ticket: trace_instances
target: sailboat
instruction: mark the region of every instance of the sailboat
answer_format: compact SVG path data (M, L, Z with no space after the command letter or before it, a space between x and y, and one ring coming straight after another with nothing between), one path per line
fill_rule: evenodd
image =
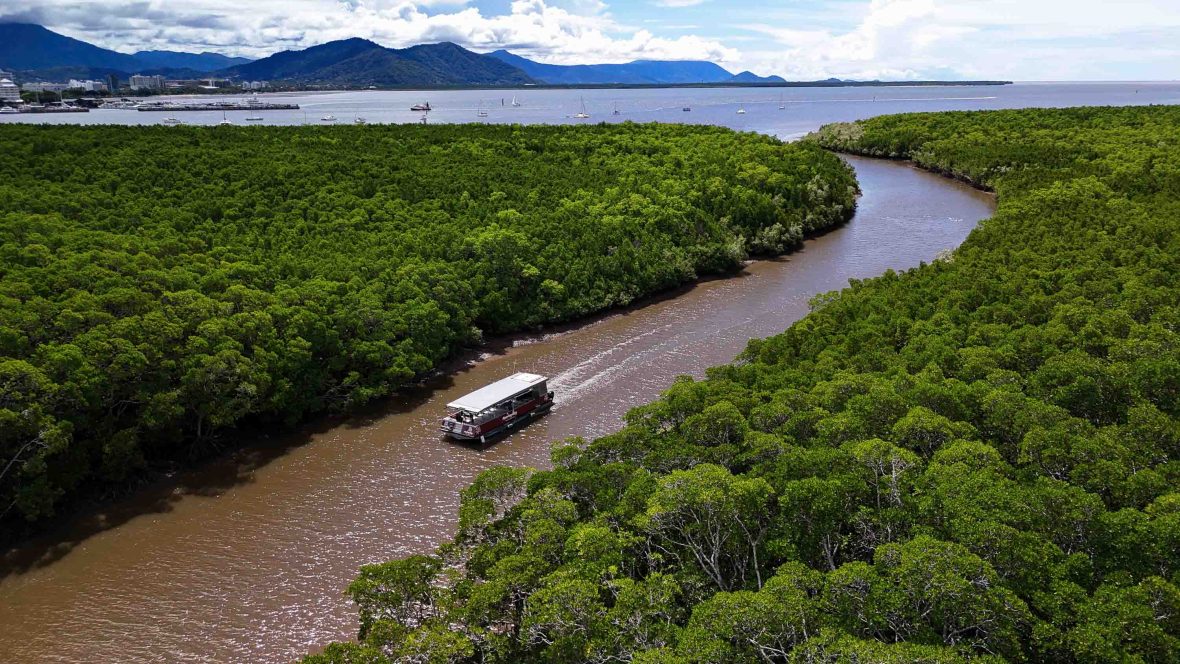
M223 112L223 120L218 124L221 126L232 126L233 124L232 122L228 120L224 111Z
M367 124L367 119L361 116L355 116L354 119L354 124L359 125L363 125Z
M482 107L482 100L477 107L477 117L482 118L486 118L489 114L487 110Z
M737 114L742 115L746 114L747 112L744 108L740 108L737 110Z
M780 101L779 110L785 110L786 106L785 102L784 95L780 94Z
M588 113L585 106L584 97L581 100L581 111L573 116L578 119L587 119L591 117Z
M514 95L513 100L512 98L511 106L516 107L520 107L521 105L516 96Z
M621 115L617 102L616 101L612 115L617 116Z

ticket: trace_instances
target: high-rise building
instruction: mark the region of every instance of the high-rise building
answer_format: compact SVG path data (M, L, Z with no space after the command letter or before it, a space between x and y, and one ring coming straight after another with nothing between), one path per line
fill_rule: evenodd
M11 79L4 77L0 77L0 103L21 103L20 89Z
M103 92L107 90L107 84L102 81L92 80L83 80L71 79L68 84L68 89L75 90L81 90L85 92Z
M8 79L15 82L15 76L13 72L2 69L0 69L0 79Z
M138 74L130 76L129 85L132 90L163 90L165 87L165 81L163 77L158 75L141 75Z

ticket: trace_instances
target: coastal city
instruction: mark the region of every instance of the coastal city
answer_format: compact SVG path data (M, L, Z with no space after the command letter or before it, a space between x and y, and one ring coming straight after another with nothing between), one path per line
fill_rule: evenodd
M33 113L84 113L95 108L113 108L135 110L171 110L172 104L147 100L151 97L169 94L198 94L253 93L270 90L272 85L266 81L242 81L213 77L198 79L172 79L156 74L132 74L124 80L116 74L110 74L100 80L71 78L61 82L36 80L19 82L15 72L0 65L0 114ZM261 106L261 101L246 107L238 102L209 102L199 105L210 110L236 110ZM183 110L199 110L187 103ZM280 108L291 108L289 104Z

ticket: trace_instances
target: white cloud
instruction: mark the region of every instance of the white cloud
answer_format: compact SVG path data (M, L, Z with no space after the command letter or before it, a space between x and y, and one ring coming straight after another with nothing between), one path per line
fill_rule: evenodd
M1175 59L1180 52L1180 2L1163 0L1119 2L1092 0L874 0L860 5L866 9L859 23L846 30L794 28L790 10L777 12L775 23L760 22L742 25L746 30L769 37L772 45L743 51L740 64L761 73L778 73L797 80L833 76L864 79L970 78L1073 79L1127 78L1136 68L1142 78L1176 78Z
M488 16L464 0L256 0L247 3L230 0L200 0L185 3L146 1L128 3L111 0L16 0L14 7L0 10L0 14L40 23L65 34L123 52L149 48L173 48L181 50L218 50L227 54L260 57L279 50L305 47L337 39L363 37L394 48L427 42L450 41L481 51L504 48L551 63L623 61L641 58L733 60L739 53L714 40L693 36L665 38L643 29L629 29L614 22L602 0L568 0L559 6L544 0L513 0L506 13Z

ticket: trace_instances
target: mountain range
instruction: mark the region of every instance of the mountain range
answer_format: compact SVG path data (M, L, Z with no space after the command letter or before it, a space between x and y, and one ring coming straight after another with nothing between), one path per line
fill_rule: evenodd
M133 54L126 54L103 48L53 32L39 25L19 23L0 24L0 69L31 71L60 69L84 71L90 69L106 72L147 73L159 70L188 70L205 73L249 62L246 58L233 58L213 53L189 53L170 51L143 51Z
M746 71L736 76L717 64L707 61L673 61L639 60L621 64L557 65L539 63L511 53L505 50L497 50L488 55L519 68L537 80L556 85L619 84L667 84L722 83L730 82L763 83L786 82L780 76L761 77Z
M746 71L736 75L709 61L671 61L641 60L618 64L555 65L540 63L503 50L481 55L449 42L393 49L359 38L335 41L299 50L282 51L255 61L212 53L192 53L156 50L128 54L106 49L50 31L40 25L20 23L0 24L0 69L15 70L23 80L64 80L68 78L100 78L112 73L124 78L132 73L161 74L175 78L192 78L207 75L246 80L260 80L326 87L434 87L552 85L783 83L782 77L762 77Z
M522 85L536 82L519 69L494 58L472 52L450 42L415 46L404 49L390 49L364 39L354 38L327 43L296 51L284 51L259 60L220 71L221 76L278 81L291 81L303 84L349 87L379 86L384 87L489 85L494 86Z

